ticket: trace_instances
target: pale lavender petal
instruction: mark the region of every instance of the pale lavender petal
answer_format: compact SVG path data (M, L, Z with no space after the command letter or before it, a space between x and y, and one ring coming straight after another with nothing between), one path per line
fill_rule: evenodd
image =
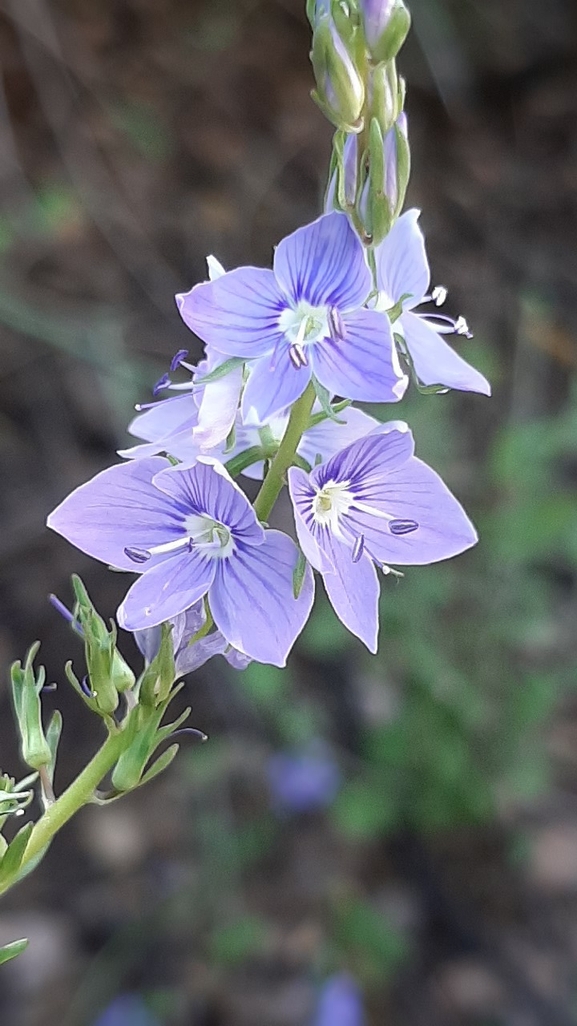
M269 355L253 364L244 392L242 402L242 414L243 420L252 424L266 424L270 418L284 410L298 399L307 387L311 377L310 366L295 368L290 358L288 345L281 343L272 359Z
M159 457L153 457L108 468L72 492L48 517L47 525L88 555L124 570L136 570L136 563L125 554L125 548L146 549L172 541L183 535L183 518L173 501L154 486L151 479L170 465L167 460Z
M130 423L127 430L131 435L149 442L154 442L161 438L187 427L193 428L197 422L198 412L192 393L174 397L157 402L134 418Z
M162 636L162 631L160 623L159 625L134 632L134 639L147 664L151 663L159 652ZM172 635L173 650L176 655L187 626L187 617L191 610L180 614L172 619ZM193 608L192 614L198 625L192 632L198 631L205 621L204 603L200 601Z
M378 645L378 612L379 584L376 571L372 561L368 556L362 555L355 563L352 549L337 540L333 535L327 534L327 543L333 570L323 572L323 580L327 594L336 614L347 629L362 641L372 653L376 653Z
M371 289L371 277L361 244L345 214L333 211L320 217L311 224L298 229L279 244L274 256L274 272L280 284L295 304L304 299L313 306L337 306L341 311L356 308L364 303Z
M192 467L175 467L158 474L154 479L155 486L171 497L173 506L179 506L186 512L204 513L231 529L236 539L253 546L263 544L265 536L264 530L257 520L252 506L237 484L231 479L223 465L212 457L202 456Z
M376 250L377 280L378 287L391 301L393 305L399 301L404 294L409 294L412 298L404 303L405 309L410 309L420 303L428 291L430 280L430 272L425 249L424 237L418 225L420 210L412 209L401 216Z
M295 522L296 533L301 550L310 564L319 571L330 569L330 562L320 546L316 536L322 532L316 532L312 511L316 491L311 482L311 477L298 467L290 467L287 475Z
M329 481L348 482L354 488L379 487L380 482L395 468L403 466L414 453L414 439L407 425L403 422L392 422L394 427L389 424L380 425L370 434L360 439L337 453L328 461L314 470L311 476L314 484L321 488Z
M344 316L345 339L327 339L309 346L310 360L313 372L320 382L331 392L341 397L368 402L397 402L403 397L409 380L401 369L395 347L390 322L386 314L368 310L360 310Z
M241 670L246 668L252 660L243 654L232 649L220 631L217 630L200 639L191 646L184 647L177 657L177 670L179 674L185 674L194 671L203 665L213 656L222 655L233 668Z
M308 566L298 600L293 595L293 572L297 564L298 552L292 540L278 531L266 531L266 542L262 546L237 550L233 557L219 561L217 574L209 595L210 607L216 624L232 646L256 661L284 666L295 640L307 621L314 597L314 583L311 570Z
M466 362L421 316L407 311L400 319L405 340L417 376L423 385L443 385L456 389L481 393L490 397L491 391L490 384L482 374Z
M133 584L117 612L118 623L126 630L136 631L155 626L173 618L193 605L207 593L215 577L217 561L194 549L167 559L146 572Z
M365 551L383 564L422 565L450 558L466 550L477 542L477 534L466 513L435 471L413 456L400 466L384 472L379 480L378 476L367 478L362 489L355 488L356 502L344 518L353 535L364 535ZM418 528L405 534L394 535L390 530L391 516L395 521L419 524ZM359 501L364 505L362 511L358 507Z
M212 657L223 654L228 647L228 642L218 630L200 639L192 645L185 646L177 656L176 668L179 675L183 675L195 671L207 662Z
M345 422L340 424L328 418L305 432L297 453L309 462L311 466L315 465L317 455L321 455L323 463L351 443L368 434L380 425L376 419L356 408L350 407L338 414L338 419Z
M224 442L230 433L236 417L243 381L242 367L237 367L222 378L208 384L204 387L198 411L198 423L192 432L194 440L201 450L207 451L212 449Z
M186 324L208 345L226 355L250 358L260 357L273 349L281 336L278 326L280 315L287 306L287 300L278 285L272 271L253 267L242 267L229 272L213 281L199 284L189 292L176 297L180 313Z

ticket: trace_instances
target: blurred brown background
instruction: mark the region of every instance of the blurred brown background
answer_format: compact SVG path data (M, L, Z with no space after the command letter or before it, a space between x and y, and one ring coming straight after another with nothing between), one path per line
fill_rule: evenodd
M577 704L574 699L577 593L577 397L577 6L573 0L413 0L414 30L399 62L406 79L414 172L408 203L422 207L434 282L449 286L449 312L465 314L476 336L462 351L494 381L494 396L414 397L400 411L414 427L420 453L441 471L480 525L481 546L450 568L416 570L384 596L382 654L374 661L335 626L322 603L285 679L267 671L235 676L218 660L194 675L187 689L197 724L212 737L204 749L191 745L156 784L108 809L88 808L59 837L40 868L2 903L0 942L29 935L30 951L0 971L1 1026L90 1026L120 993L140 994L160 1026L312 1026L318 989L329 974L346 969L360 982L369 1026L563 1026L577 1022ZM97 728L65 683L62 665L82 657L75 640L46 601L51 590L70 601L69 573L81 572L103 615L112 616L126 584L45 531L44 516L70 489L113 460L135 402L144 401L176 349L201 350L177 315L172 296L205 276L204 256L214 252L225 265L268 263L275 242L320 211L332 131L311 101L310 32L299 0L0 0L0 661L0 762L4 771L20 773L7 690L7 668L37 637L56 692L45 699L66 717L57 785L62 788L97 745ZM271 806L267 773L272 753L322 744L343 778L339 796L301 814ZM142 1017L107 1019L104 1026L149 1026Z

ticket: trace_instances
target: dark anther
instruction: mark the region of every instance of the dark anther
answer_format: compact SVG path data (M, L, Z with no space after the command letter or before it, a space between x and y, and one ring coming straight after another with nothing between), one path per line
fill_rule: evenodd
M360 560L363 554L364 548L364 535L359 535L356 539L353 547L352 554L352 560L355 564Z
M140 564L146 563L151 557L151 553L147 550L126 547L124 550L125 555L134 562Z
M328 313L328 323L331 337L337 341L341 341L345 339L346 331L343 319L337 307L331 307Z
M389 525L391 533L396 536L403 536L412 533L418 529L419 525L416 521L410 520L392 520Z

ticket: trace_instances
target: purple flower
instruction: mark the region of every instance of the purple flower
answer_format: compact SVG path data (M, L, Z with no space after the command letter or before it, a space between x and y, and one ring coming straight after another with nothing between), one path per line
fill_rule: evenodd
M423 565L445 559L464 551L476 542L477 535L465 512L434 471L415 457L413 437L407 426L397 423L381 428L347 447L308 475L297 467L289 469L289 484L300 545L309 562L322 574L328 596L338 616L348 629L362 640L373 653L377 650L379 584L374 563L389 572L389 564Z
M142 576L133 584L118 611L119 624L131 632L167 621L188 609L206 594L216 626L230 645L252 659L282 666L311 611L314 589L312 575L307 573L298 600L293 596L293 571L297 563L297 551L293 541L278 531L265 531L257 520L253 508L221 464L212 458L202 457L191 467L172 467L165 458L153 457L111 467L74 491L48 518L48 525L86 553L120 569L138 571Z
M171 619L172 627L172 639L176 671L179 676L197 670L215 655L222 655L236 669L245 669L251 661L249 657L231 647L219 630L215 630L211 633L200 638L193 645L191 642L195 635L206 623L206 612L204 603L201 599L191 608ZM145 659L146 664L150 664L158 653L161 641L161 625L134 631L135 641Z
M401 398L408 384L397 360L390 322L384 313L363 308L371 289L371 277L360 242L343 213L330 212L284 239L275 250L274 271L246 266L226 273L216 280L195 286L188 294L177 296L180 312L187 325L199 335L210 348L229 356L255 361L242 398L243 420L261 423L295 403L313 376L332 394L368 402L394 402Z
M324 745L316 744L297 752L279 752L270 757L267 764L267 776L273 804L278 810L299 813L313 811L325 808L333 802L340 788L341 776L339 768L334 758Z
M313 1026L366 1026L366 1021L361 990L353 977L345 973L340 973L327 980L322 989L320 994L315 1016Z
M377 306L380 310L390 309L403 300L401 314L393 329L402 334L417 377L425 385L442 385L452 388L491 395L491 388L485 377L460 357L440 336L445 333L469 334L463 317L456 321L438 315L413 312L421 303L434 300L439 306L446 296L446 289L437 289L429 296L430 274L423 235L417 223L420 211L413 209L406 212L396 223L376 251L377 282L380 293Z
M99 1017L94 1021L93 1026L160 1026L159 1022L139 995L123 994L114 999Z

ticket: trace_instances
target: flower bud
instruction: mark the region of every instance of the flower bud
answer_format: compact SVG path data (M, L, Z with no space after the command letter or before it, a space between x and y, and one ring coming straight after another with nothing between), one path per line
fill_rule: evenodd
M389 62L395 58L405 41L411 25L411 15L402 0L360 0L360 9L365 38L372 60L376 63Z
M406 117L403 112L389 131L384 136L377 118L372 118L369 132L368 175L360 195L358 205L358 212L373 245L378 245L389 231L401 210L403 204L410 171L410 155L407 136L407 124Z
M21 752L23 760L27 765L36 770L51 763L52 754L44 733L42 722L40 694L45 682L45 670L41 667L36 678L33 666L33 662L40 646L37 642L29 651L24 666L19 661L14 663L11 668L12 695L21 742Z
M85 645L85 655L93 698L99 711L106 715L112 715L119 704L119 694L134 686L135 676L116 646L116 630L113 625L110 630L96 611L80 578L73 576L73 584L77 602L76 609L76 617L81 627Z
M324 206L325 212L329 212L334 209L345 211L355 206L357 190L358 168L358 137L353 134L346 135L343 142L343 133L337 133L333 146L333 159L331 167L331 173Z
M361 115L365 97L364 83L337 29L333 17L324 15L319 20L314 32L311 58L315 74L317 89L313 93L313 97L322 111L336 127L347 132L359 132L363 126Z

